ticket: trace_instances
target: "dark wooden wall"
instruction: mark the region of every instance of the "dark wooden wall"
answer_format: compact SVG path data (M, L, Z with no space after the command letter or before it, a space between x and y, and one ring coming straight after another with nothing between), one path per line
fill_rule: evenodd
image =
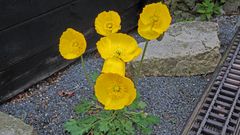
M71 27L84 33L88 42L88 50L94 48L96 42L99 37L96 33L94 27L94 20L98 13L104 10L113 10L117 11L121 14L122 22L122 31L125 32L135 27L137 23L138 13L140 12L145 1L143 0L0 0L0 77L0 102L10 98L37 82L49 76L55 72L71 63L73 61L66 61L59 55L58 48L59 37L66 28Z

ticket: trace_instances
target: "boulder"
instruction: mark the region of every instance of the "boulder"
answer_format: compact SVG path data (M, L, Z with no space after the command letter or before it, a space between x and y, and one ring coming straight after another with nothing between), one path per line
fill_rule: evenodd
M35 131L34 133L33 127L24 123L24 122L19 119L14 117L1 112L0 113L0 135L37 135Z
M142 71L141 75L150 76L189 76L194 75L205 74L213 72L218 64L221 57L219 50L220 46L220 42L218 38L218 24L211 22L201 22L195 21L193 22L182 22L173 24L169 29L164 35L161 41L155 40L149 41L143 64ZM133 74L133 72L139 64L139 63L141 56L127 65L127 72L131 77ZM140 43L140 47L143 48L145 43Z

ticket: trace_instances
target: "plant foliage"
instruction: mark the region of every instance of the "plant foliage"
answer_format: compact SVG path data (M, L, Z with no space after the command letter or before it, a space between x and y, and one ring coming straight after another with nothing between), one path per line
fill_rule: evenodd
M64 125L65 130L71 134L72 135L128 135L133 135L139 132L143 134L151 134L152 132L152 128L151 130L152 125L159 123L159 118L155 116L148 114L143 111L144 109L147 105L145 102L136 100L130 107L117 111L110 111L104 110L101 106L96 103L88 101L84 101L75 107L75 112L79 115L79 119L72 119L66 122Z
M201 19L204 20L209 20L215 15L220 15L221 13L222 6L221 5L226 1L222 0L219 2L214 3L212 0L205 0L201 3L198 3L196 6L197 10L195 11L200 14L201 14Z

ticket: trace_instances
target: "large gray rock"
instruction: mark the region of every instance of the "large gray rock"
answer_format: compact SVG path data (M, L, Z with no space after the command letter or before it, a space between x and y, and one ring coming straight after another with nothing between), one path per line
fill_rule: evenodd
M18 119L14 117L1 112L0 113L0 135L38 135L34 131L32 126L26 124L19 119Z
M219 50L220 46L220 42L218 38L218 24L211 22L182 22L173 24L165 34L161 42L156 40L150 41L148 46L143 64L142 71L142 75L149 76L186 76L204 74L210 73L214 71L221 57ZM127 73L131 75L133 74L132 70L136 69L136 68L140 60L140 56L138 59L128 64L127 69ZM142 49L145 43L140 43Z

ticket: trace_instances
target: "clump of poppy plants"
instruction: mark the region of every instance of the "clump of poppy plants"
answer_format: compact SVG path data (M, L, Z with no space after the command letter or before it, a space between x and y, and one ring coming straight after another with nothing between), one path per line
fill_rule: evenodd
M87 43L83 34L71 28L69 28L64 32L60 38L59 49L61 55L68 60L75 59L81 57L83 69L87 80L90 87L94 89L94 94L92 100L83 101L75 107L75 112L80 116L77 118L71 119L64 124L64 129L72 135L133 135L137 133L148 134L152 133L151 127L159 122L159 118L143 111L147 105L147 104L141 100L140 94L136 89L137 82L140 74L142 64L149 40L157 39L169 28L171 21L171 17L167 6L160 2L151 4L145 6L140 16L138 23L138 33L147 40L143 51L140 47L139 48L137 41L132 37L126 34L117 32L121 29L121 19L118 13L114 11L104 11L97 16L95 20L95 28L97 33L103 36L96 44L98 52L104 60L101 74L95 80L91 80L88 72L86 71L83 56L87 46ZM140 56L141 54L141 60L133 81L129 78L125 76L125 66L127 62L130 62Z

